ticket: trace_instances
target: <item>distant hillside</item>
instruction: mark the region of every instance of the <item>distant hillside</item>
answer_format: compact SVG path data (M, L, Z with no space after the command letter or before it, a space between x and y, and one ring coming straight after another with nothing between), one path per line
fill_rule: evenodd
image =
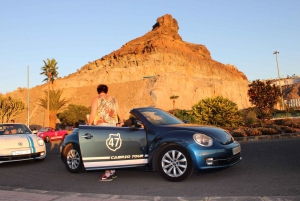
M161 108L165 110L170 110L173 106L169 96L176 95L180 97L176 100L176 108L185 109L191 109L191 106L203 98L220 95L233 101L237 104L240 109L245 108L250 106L247 95L248 87L248 82L247 77L234 66L230 65L225 65L212 59L209 50L203 45L183 41L181 37L178 33L179 27L177 21L171 15L167 14L158 18L151 31L142 36L128 42L119 49L92 62L87 63L79 70L66 77L55 80L55 89L64 89L63 96L70 99L70 103L89 106L92 98L97 95L96 90L96 86L101 83L106 83L109 87L109 93L117 98L126 116L131 108L145 106L152 106ZM43 95L43 91L47 89L47 85L43 84L30 89L30 112L31 116L30 120L31 124L38 124L43 125L46 111L37 104L39 98ZM21 99L26 103L27 95L26 89L19 89L5 95ZM25 110L16 121L26 122L27 114Z
M300 83L296 83L298 84L288 85L286 85L282 87L284 99L296 99L300 98Z

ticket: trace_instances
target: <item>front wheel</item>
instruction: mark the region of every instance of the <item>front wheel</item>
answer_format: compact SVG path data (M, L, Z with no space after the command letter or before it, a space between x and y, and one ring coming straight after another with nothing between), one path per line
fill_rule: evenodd
M161 149L158 155L158 163L157 161L158 167L158 171L160 175L164 178L169 181L175 182L179 182L189 178L194 171L194 167L190 156L188 152L182 147L178 145L169 145Z
M76 173L80 171L82 167L82 161L80 151L78 147L74 145L71 144L67 146L65 151L64 152L63 157L64 155L64 162L68 171L72 173Z

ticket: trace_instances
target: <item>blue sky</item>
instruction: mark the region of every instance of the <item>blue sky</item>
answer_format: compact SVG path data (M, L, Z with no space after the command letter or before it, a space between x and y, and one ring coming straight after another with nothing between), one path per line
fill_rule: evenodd
M96 60L118 49L127 42L143 35L149 31L156 22L157 18L166 14L170 14L179 22L179 33L184 41L205 45L210 52L213 59L224 64L230 64L234 65L247 76L249 80L273 78L277 78L278 76L274 51L279 51L278 58L280 73L283 77L300 74L300 11L300 0L261 0L210 0L174 0L170 1L162 0L143 1L133 0L122 1L112 0L107 1L95 0L80 1L76 0L46 1L20 0L6 1L2 0L0 8L0 70L1 74L0 85L0 93L4 94L15 90L19 87L27 87L27 69L29 65L29 88L43 84L44 76L40 74L43 60L55 58L58 63L59 78L73 73L89 62Z

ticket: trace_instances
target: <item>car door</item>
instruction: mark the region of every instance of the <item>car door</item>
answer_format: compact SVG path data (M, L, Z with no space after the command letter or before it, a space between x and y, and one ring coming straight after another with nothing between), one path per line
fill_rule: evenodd
M58 131L53 128L51 128L49 132L50 136L51 134L51 139L55 140L55 139L59 138L59 131Z
M79 129L79 140L83 163L87 170L94 169L107 169L112 168L131 167L144 165L148 163L147 146L146 133L143 128L119 127L95 126L81 126Z

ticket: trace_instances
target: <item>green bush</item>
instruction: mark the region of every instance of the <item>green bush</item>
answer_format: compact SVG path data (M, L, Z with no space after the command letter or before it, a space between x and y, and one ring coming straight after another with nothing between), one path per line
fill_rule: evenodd
M251 126L258 123L257 112L257 108L253 107L249 107L251 108L246 108L239 111L241 115L243 118L244 122L246 126Z
M228 99L221 96L216 96L218 97L202 99L192 107L192 113L195 118L199 124L214 125L214 126L225 127L237 126L242 124L243 120L238 110L237 104L233 102Z
M169 111L170 113L174 113L174 117L175 116L183 121L187 121L187 122L192 124L197 123L196 118L196 117L192 115L192 111L190 110L183 110L177 109L175 110Z
M287 118L292 116L291 113L289 113L283 112L285 113L280 112L276 112L273 116L275 118Z

